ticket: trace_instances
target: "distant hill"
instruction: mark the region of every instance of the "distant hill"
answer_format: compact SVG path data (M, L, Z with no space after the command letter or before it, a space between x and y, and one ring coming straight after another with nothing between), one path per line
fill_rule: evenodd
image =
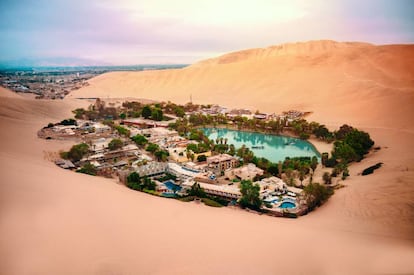
M160 71L130 72L117 72L104 74L90 80L91 85L74 92L69 97L136 97L184 103L188 102L191 94L194 103L215 103L231 107L242 107L269 112L278 112L289 109L297 109L314 112L314 118L329 124L346 122L361 126L365 125L383 127L407 127L414 130L414 124L409 118L414 117L414 55L414 45L382 45L378 46L366 43L350 42L339 42L324 40L284 44L265 48L251 49L232 53L199 62L186 68Z

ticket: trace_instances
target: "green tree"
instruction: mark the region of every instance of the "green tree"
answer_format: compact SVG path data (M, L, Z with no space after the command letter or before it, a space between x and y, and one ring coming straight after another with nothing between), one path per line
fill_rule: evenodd
M191 188L188 193L190 196L194 196L197 197L202 198L206 197L206 194L204 190L200 185L199 183L195 182L191 187Z
M83 119L84 116L86 112L86 110L82 108L78 108L73 111L71 112L75 114L75 118L78 119Z
M151 112L151 118L154 120L159 121L163 120L163 111L159 108L154 108Z
M118 139L113 139L109 142L108 147L110 151L111 149L111 151L119 149L123 147L123 143L122 140Z
M299 178L301 186L302 188L303 186L303 180L304 180L306 175L305 170L302 166L299 170Z
M141 190L141 180L140 176L137 172L133 172L127 176L127 187L128 187L134 190Z
M332 189L318 183L311 183L304 187L304 189L305 199L310 210L311 210L323 204L333 193Z
M133 172L127 176L127 182L133 182L140 183L140 176L137 172Z
M150 106L149 105L145 105L142 110L142 115L145 119L149 119L147 118L151 117L152 114L152 110Z
M228 155L229 154L233 156L236 154L236 150L234 145L232 144L230 144L229 147Z
M268 173L272 174L274 176L278 176L279 174L279 169L277 164L271 163L273 164L269 165L268 170L267 168Z
M79 144L72 146L67 155L67 156L71 161L76 162L80 160L87 154L89 147L86 143L82 143L80 144Z
M330 184L332 183L332 179L330 174L327 172L326 171L323 175L323 177L322 177L325 184Z
M144 136L140 135L135 135L135 136L131 138L138 146L142 146L148 143L148 141Z
M122 119L126 119L127 115L124 113L122 113L118 116Z
M199 162L203 162L207 160L207 157L203 154L197 156L197 161Z
M146 149L146 151L153 153L155 153L158 149L159 151L159 147L158 145L153 143L149 143Z
M97 170L95 166L88 162L84 164L81 168L76 171L77 172L86 174L96 176L97 172Z
M155 182L154 182L149 178L145 176L145 177L142 178L141 187L143 189L151 190L155 190L156 188L156 186Z
M323 166L326 166L326 163L329 158L329 154L327 152L323 152L325 153L322 153L321 158L321 162Z
M345 167L342 173L342 180L344 180L349 176L349 172L348 167Z
M169 155L168 151L162 150L156 150L154 153L154 154L158 161L164 161L162 162L166 161Z
M129 137L130 133L131 132L127 129L121 126L115 126L113 127L117 130L118 134L126 137Z
M310 167L311 167L313 172L315 172L316 169L318 164L318 160L316 156L313 156L311 160L311 162Z
M198 144L196 144L191 143L187 145L187 151L191 151L195 153L199 153L199 149L197 145Z
M343 162L348 163L354 161L358 159L358 155L354 150L348 143L341 141L336 141L334 144L334 148L332 152L332 157Z
M374 145L374 141L370 138L369 134L365 132L357 130L358 129L354 129L348 133L344 138L344 142L350 146L358 156L358 160L362 159L364 155L368 153L369 149Z
M174 109L174 112L177 117L184 117L185 113L184 108L180 106L176 106Z
M71 119L65 119L63 120L58 124L66 126L72 125L76 125L75 126L77 125L77 121L75 119L69 118Z
M245 180L240 183L240 191L242 195L239 201L240 205L244 208L246 207L255 210L260 210L262 204L262 200L260 198L260 187L258 184L254 184L250 181L249 180Z

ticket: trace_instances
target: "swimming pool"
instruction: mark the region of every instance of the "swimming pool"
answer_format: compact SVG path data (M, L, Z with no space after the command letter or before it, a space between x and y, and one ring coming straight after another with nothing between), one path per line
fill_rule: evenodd
M284 209L296 208L296 204L293 203L288 201L285 201L278 207Z
M164 184L169 190L174 191L181 191L182 187L174 183L174 182L170 180L165 182L164 183Z
M175 198L178 196L176 194L172 193L161 193L161 196L167 198Z

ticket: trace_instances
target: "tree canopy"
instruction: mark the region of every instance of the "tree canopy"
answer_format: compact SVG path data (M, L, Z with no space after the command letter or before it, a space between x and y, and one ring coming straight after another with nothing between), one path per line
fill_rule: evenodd
M86 143L80 143L82 144L73 145L66 156L72 161L76 162L80 160L87 154L89 147Z
M135 135L135 136L131 138L138 146L142 146L148 143L148 141L144 136L140 135Z
M260 187L258 184L254 184L250 181L249 180L245 180L240 183L240 191L242 195L239 201L240 205L244 208L246 207L255 210L260 210L261 204L262 206L262 201L260 198Z
M108 147L110 151L119 149L123 147L123 143L122 140L118 139L113 139L109 142Z
M79 169L76 172L82 173L95 176L97 173L97 168L92 164L88 162L87 162Z
M332 189L318 183L311 183L304 187L305 198L310 209L311 210L321 205L333 194L333 190Z
M142 115L145 119L149 119L147 118L151 117L152 111L151 107L149 105L145 105L142 110Z

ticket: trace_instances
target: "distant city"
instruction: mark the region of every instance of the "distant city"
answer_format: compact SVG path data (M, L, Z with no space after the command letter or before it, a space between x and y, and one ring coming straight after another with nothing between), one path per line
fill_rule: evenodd
M160 64L156 65L140 65L118 66L67 66L57 67L53 66L35 67L26 67L0 68L0 85L4 87L19 93L33 94L36 99L62 99L72 91L88 85L87 80L101 74L114 71L139 71L152 70L175 69L186 67L188 64Z

